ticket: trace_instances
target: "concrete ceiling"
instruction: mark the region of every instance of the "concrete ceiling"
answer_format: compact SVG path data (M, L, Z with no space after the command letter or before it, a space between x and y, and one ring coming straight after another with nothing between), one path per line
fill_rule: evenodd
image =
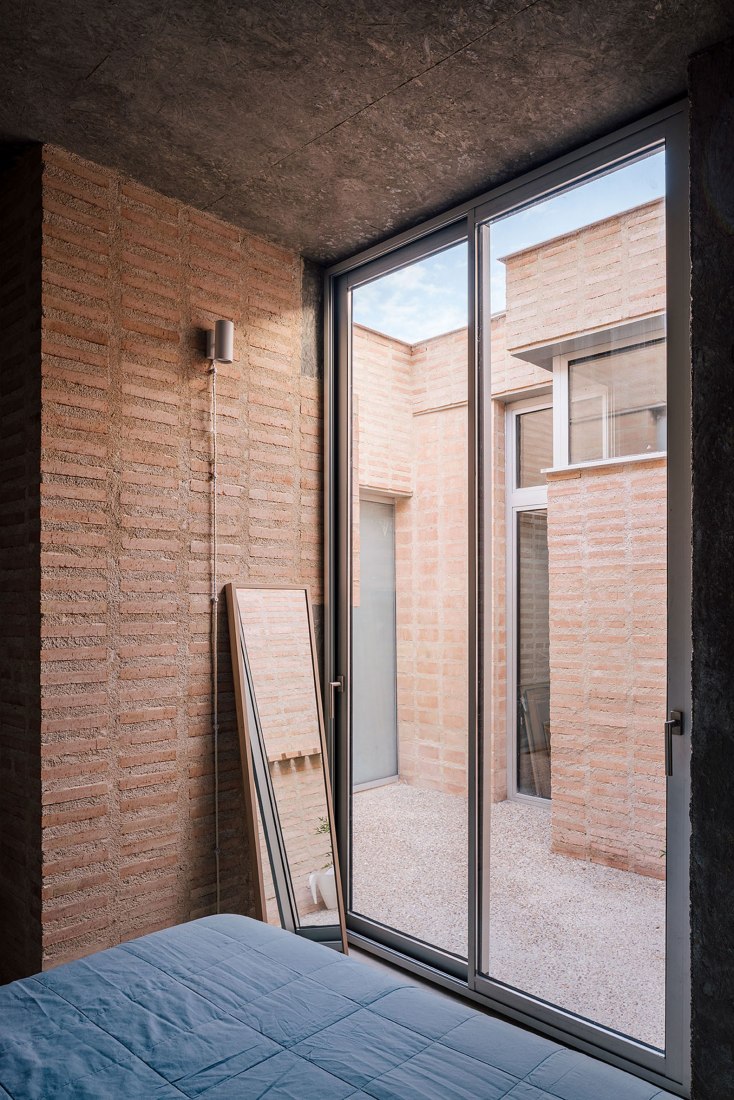
M120 170L150 186L326 263L345 256L684 94L687 56L734 33L733 0L383 0L73 0L4 0L0 36L0 141L48 141Z

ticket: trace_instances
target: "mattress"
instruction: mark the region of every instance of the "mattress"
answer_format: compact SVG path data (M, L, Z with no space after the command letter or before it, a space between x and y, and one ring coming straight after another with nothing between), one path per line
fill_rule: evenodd
M0 1098L165 1100L184 1097L217 1100L500 1100L666 1100L671 1095L623 1072L440 995L426 991L384 970L345 958L327 947L241 916L220 915L158 932L0 988Z

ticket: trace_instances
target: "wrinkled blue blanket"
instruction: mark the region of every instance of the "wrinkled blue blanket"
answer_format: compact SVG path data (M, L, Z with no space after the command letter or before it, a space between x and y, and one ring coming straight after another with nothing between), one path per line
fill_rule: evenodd
M386 1100L661 1100L669 1094L611 1067L366 965L346 958L325 947L241 916L221 915L159 932L0 988L0 1098L50 1100L203 1098L207 1100L340 1100L364 1098Z

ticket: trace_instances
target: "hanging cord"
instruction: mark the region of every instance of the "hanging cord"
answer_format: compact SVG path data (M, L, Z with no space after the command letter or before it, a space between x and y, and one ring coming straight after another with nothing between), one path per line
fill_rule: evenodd
M211 376L211 435L212 441L210 482L211 480L211 511L212 529L211 552L211 651L214 791L214 825L215 839L214 843L216 894L216 913L220 913L220 837L219 814L219 726L218 703L218 565L217 496L217 419L216 360L212 358L209 372Z

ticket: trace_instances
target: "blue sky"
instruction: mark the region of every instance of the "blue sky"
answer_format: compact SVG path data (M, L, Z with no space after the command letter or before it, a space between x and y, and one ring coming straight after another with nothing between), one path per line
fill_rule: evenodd
M503 309L505 302L505 268L498 258L664 195L664 154L660 152L495 222L491 227L490 266L492 313ZM412 344L463 326L467 323L467 248L461 244L354 290L353 313L355 321Z

